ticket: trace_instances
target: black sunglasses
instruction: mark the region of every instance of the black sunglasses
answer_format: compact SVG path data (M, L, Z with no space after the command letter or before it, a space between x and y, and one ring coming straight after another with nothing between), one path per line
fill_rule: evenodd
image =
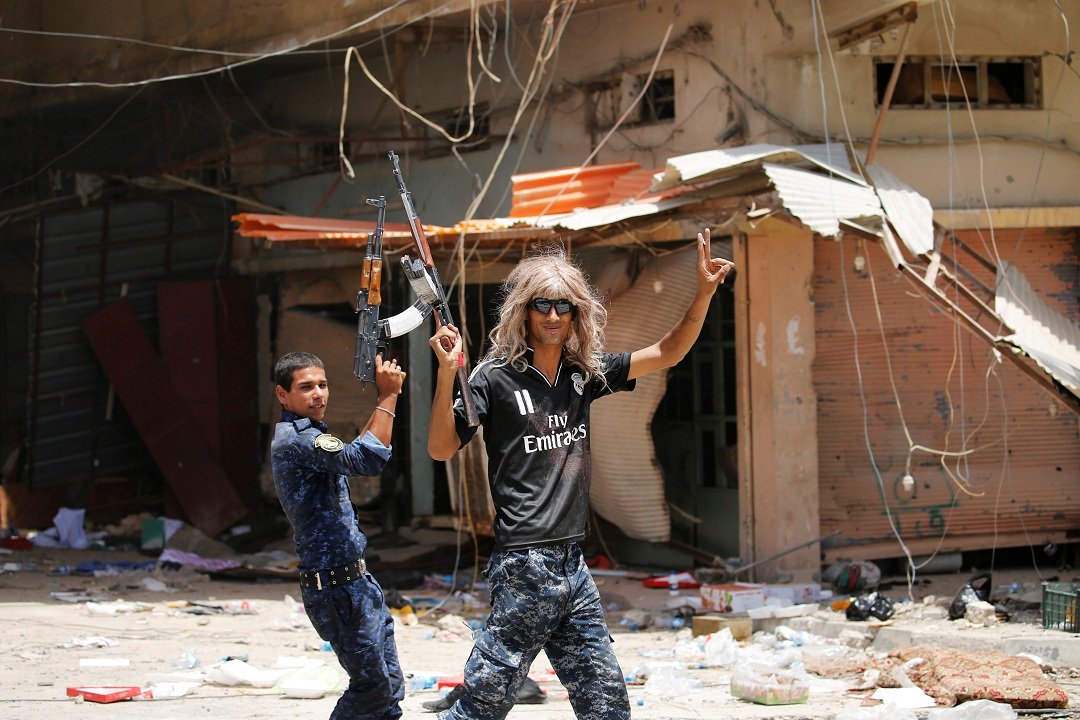
M562 315L571 312L577 308L570 300L564 299L551 300L546 298L537 297L530 300L529 305L538 312L545 315L549 313L552 307L554 306L558 315Z

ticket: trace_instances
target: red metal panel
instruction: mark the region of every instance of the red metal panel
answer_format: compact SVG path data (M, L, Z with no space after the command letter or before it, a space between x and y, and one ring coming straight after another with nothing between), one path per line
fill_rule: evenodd
M245 516L247 511L224 471L213 458L196 425L190 416L168 373L141 327L128 300L120 299L87 318L81 325L141 437L193 525L208 535L216 535Z
M254 298L250 284L245 280L234 279L217 283L217 310L216 321L219 364L218 371L222 454L220 462L239 493L249 508L257 507L259 492L258 475L260 460L258 409L258 381L257 377Z
M194 282L159 282L157 288L159 344L163 362L188 413L197 426L213 457L221 460L221 423L219 415L218 354L213 283L206 281Z

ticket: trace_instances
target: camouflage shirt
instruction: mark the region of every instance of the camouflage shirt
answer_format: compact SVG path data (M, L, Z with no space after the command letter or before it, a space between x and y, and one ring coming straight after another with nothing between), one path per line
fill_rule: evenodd
M358 525L350 498L348 476L375 475L383 471L392 451L369 432L347 444L329 435L325 424L285 411L281 422L277 424L271 450L272 472L279 500L293 528L295 545L301 569L310 570L336 567L362 556L368 540Z

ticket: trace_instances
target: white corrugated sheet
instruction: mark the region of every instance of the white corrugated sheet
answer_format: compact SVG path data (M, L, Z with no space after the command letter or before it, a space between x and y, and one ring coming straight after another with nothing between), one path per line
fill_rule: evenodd
M851 168L843 146L835 144L788 147L768 144L756 144L741 147L710 150L669 158L663 172L655 175L649 191L660 191L681 185L714 181L741 175L759 168L763 162L781 163L787 165L815 166L830 174L838 175L861 185L862 181Z
M916 256L933 251L935 241L933 221L933 209L929 201L886 169L875 164L866 167L888 218L901 240L911 253Z
M762 168L777 191L787 211L816 233L827 236L836 236L839 232L839 220L881 216L883 212L879 201L872 188L865 184L852 182L789 166L766 162L762 164Z
M995 295L995 311L1015 331L1012 335L1001 338L1020 349L1074 394L1080 396L1080 327L1045 304L1035 293L1021 272L1003 260L999 266Z

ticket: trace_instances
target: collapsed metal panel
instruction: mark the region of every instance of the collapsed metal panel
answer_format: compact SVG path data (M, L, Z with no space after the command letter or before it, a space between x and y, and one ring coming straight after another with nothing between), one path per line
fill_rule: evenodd
M164 366L141 327L130 302L124 297L83 320L82 326L97 356L113 383L137 430L192 524L209 535L216 535L246 515L247 511L227 476L215 460Z

